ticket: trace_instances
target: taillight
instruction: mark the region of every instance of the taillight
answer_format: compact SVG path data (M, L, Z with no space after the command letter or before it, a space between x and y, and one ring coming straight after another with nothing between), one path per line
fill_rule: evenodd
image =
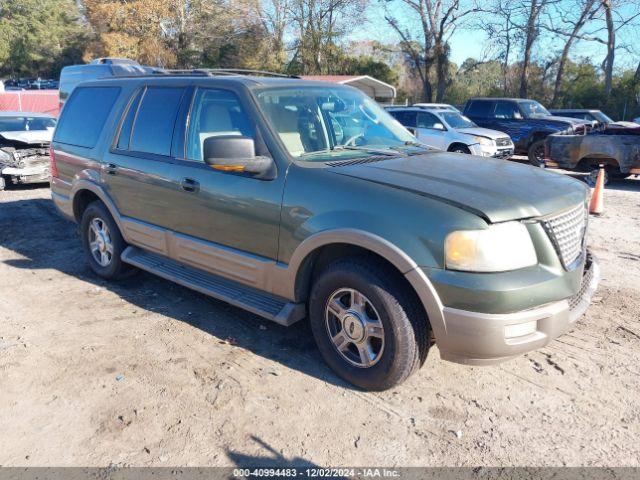
M53 146L50 146L49 152L50 158L50 173L53 178L57 178L58 177L58 173L55 156L54 150Z

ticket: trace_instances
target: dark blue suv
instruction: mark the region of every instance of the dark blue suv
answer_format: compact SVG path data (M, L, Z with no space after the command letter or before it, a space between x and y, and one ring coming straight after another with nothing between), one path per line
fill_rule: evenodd
M535 166L544 166L544 139L551 134L564 133L568 134L585 133L593 127L588 121L574 118L553 116L550 112L537 101L524 99L494 98L473 98L466 103L464 114L481 127L505 132L512 138L516 154L527 155L531 164Z

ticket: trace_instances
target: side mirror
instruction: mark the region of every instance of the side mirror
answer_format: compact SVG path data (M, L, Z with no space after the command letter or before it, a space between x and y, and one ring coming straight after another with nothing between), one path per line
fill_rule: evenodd
M444 131L445 129L444 125L443 124L438 122L433 124L433 129L438 130Z
M514 113L513 118L518 120L523 119L523 117L521 113L517 111L515 112Z
M206 164L215 170L240 173L247 173L255 175L265 174L270 170L273 164L273 160L269 157L259 156L255 156L255 143L252 138L236 135L223 135L219 136L212 136L205 139L203 143L203 157Z

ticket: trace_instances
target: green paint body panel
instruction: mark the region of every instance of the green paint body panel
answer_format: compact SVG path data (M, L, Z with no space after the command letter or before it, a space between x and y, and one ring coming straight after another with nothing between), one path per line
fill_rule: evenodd
M436 151L409 157L392 157L352 165L332 166L328 163L299 161L291 157L261 110L254 94L265 88L290 88L302 85L328 86L322 82L246 77L191 77L100 80L85 85L117 85L123 90L104 127L98 145L90 149L52 142L58 158L59 177L51 185L58 208L70 217L77 183L84 179L110 199L117 214L251 256L258 262L270 262L285 271L305 241L323 233L348 229L382 239L409 258L414 269L424 273L436 291L440 306L489 314L505 314L534 308L572 297L580 289L584 260L572 270L564 269L549 238L538 221L540 217L558 213L585 203L588 192L583 183L559 174L511 162ZM277 171L274 178L266 180L212 170L201 163L185 160L180 141L175 142L171 158L128 156L112 149L120 120L131 96L145 85L161 85L224 89L235 92L248 116L252 118ZM469 273L446 270L444 262L444 240L451 231L485 229L492 223L525 219L538 257L538 266L502 273ZM186 195L180 185L183 178L196 178L201 186L197 195ZM118 175L108 175L103 168L110 163L118 166Z

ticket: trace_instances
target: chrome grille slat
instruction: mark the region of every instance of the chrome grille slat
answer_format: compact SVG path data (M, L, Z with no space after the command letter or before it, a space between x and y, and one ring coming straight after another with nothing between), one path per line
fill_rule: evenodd
M543 223L544 227L554 244L565 268L569 268L580 256L584 248L584 244L588 214L587 210L585 205L581 205L569 211L546 219Z

